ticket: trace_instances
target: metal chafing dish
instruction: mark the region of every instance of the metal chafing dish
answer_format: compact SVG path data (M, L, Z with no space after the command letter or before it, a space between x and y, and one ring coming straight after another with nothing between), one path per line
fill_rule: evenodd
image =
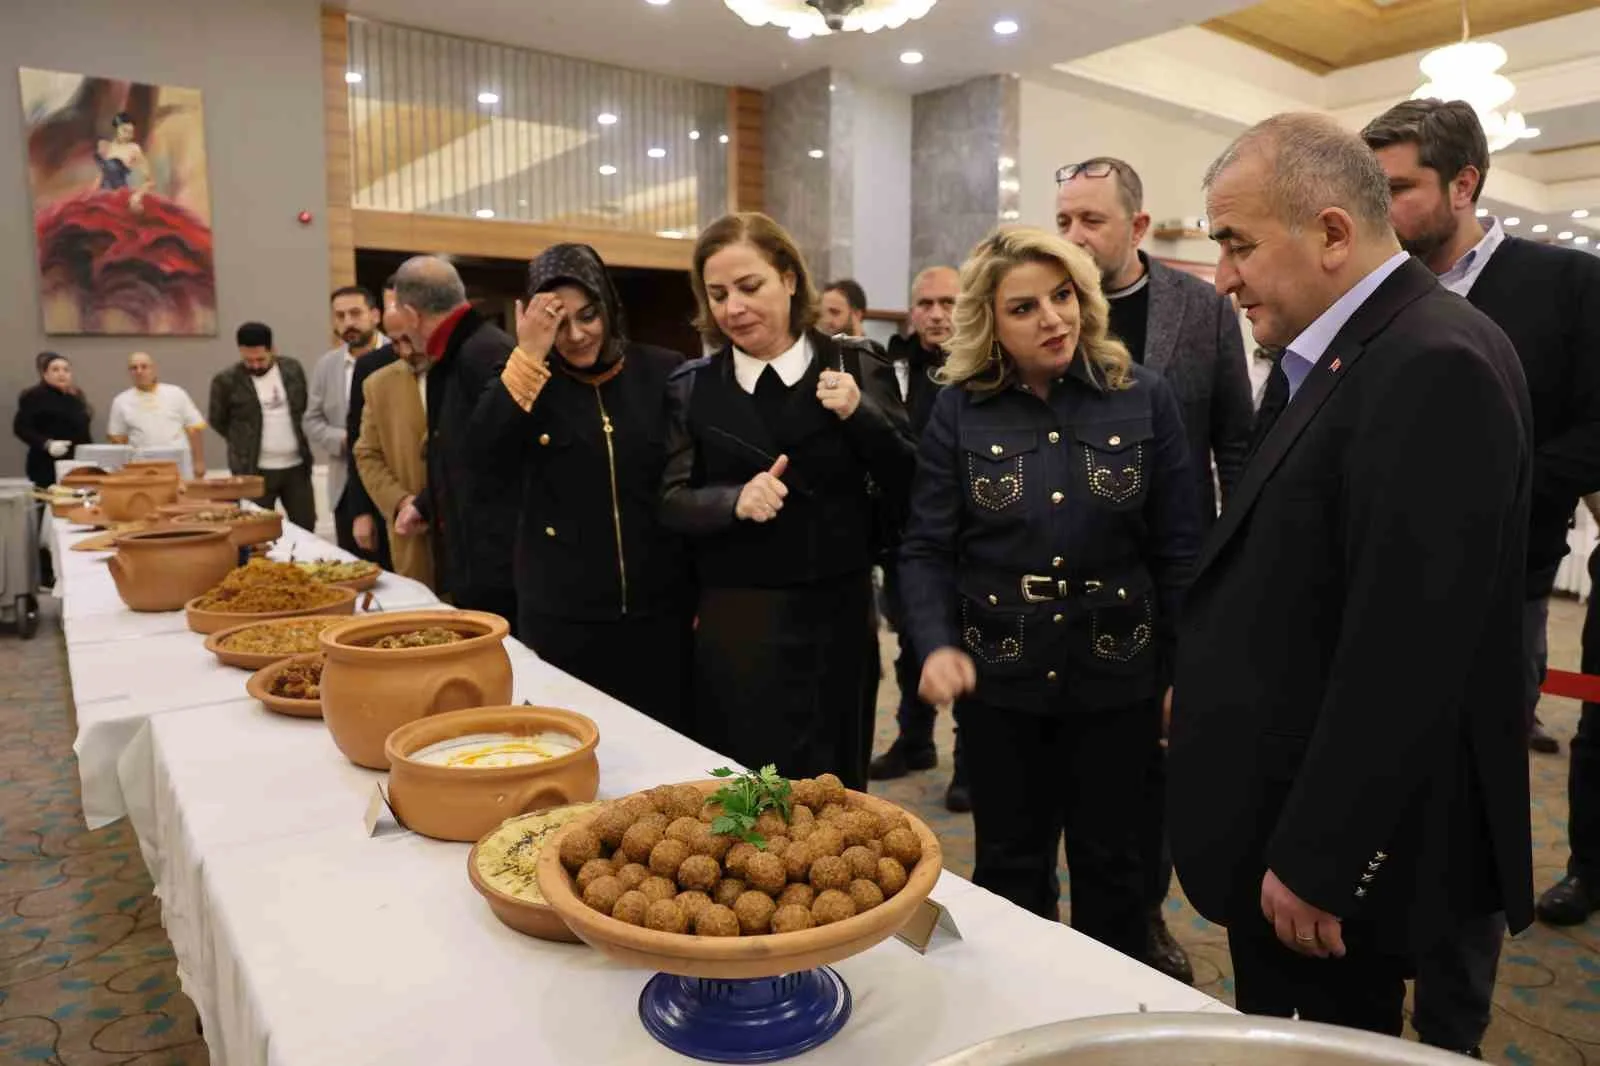
M1238 1015L1163 1012L1096 1017L1050 1024L999 1037L936 1061L935 1066L1221 1066L1458 1066L1461 1057L1407 1041L1329 1025Z

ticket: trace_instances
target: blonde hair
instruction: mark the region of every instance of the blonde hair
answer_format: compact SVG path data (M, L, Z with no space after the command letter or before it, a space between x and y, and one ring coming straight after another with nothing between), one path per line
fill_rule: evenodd
M704 269L708 259L725 248L743 242L751 244L779 274L791 273L795 280L795 291L790 301L790 335L798 336L815 324L819 314L819 299L803 256L791 235L769 216L758 212L737 212L717 219L702 231L695 246L690 280L697 306L697 313L693 323L707 343L719 347L727 342L712 314L704 280Z
M994 302L1000 280L1014 268L1025 263L1056 265L1066 272L1075 290L1081 314L1077 357L1087 357L1110 389L1125 389L1133 386L1132 359L1124 344L1108 335L1109 307L1101 289L1098 271L1089 254L1051 232L1027 227L1001 227L977 245L960 270L960 291L954 314L954 334L945 347L948 358L936 377L940 384L986 393L1011 386L1016 376L1013 360L1000 346L996 336Z

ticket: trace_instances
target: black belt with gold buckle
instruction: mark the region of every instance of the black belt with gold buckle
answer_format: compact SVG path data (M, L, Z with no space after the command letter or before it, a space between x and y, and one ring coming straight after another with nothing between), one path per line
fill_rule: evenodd
M1092 593L1101 590L1102 582L1094 580L1075 581L1042 575L1024 575L1019 582L1022 599L1028 603L1037 603L1068 598L1075 594Z

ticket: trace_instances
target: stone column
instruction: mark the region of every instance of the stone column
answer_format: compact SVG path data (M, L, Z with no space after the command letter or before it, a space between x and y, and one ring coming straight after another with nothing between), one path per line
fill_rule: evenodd
M913 138L911 264L913 272L934 265L960 266L974 245L1002 221L1017 218L1020 185L1015 172L1020 134L1020 81L1011 74L980 77L952 87L916 95L913 101Z

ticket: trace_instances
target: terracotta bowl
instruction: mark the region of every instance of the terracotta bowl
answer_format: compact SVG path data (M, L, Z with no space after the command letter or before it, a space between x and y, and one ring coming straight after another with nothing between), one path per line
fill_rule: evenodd
M268 621L253 621L235 625L208 634L204 642L205 649L215 655L222 664L255 671L290 658L308 654L320 656L320 651L292 653L249 652L229 649L224 642L233 634L260 626L274 627L306 622L313 619L323 618L345 620L341 614L323 611L313 614L279 618Z
M179 483L177 476L165 476L158 471L112 476L101 483L99 491L99 507L112 521L126 521L144 518L154 514L158 507L176 501Z
M361 592L374 588L382 576L383 570L374 564L368 564L373 567L370 572L362 576L346 580L334 581L326 581L323 583L354 589Z
M184 496L190 500L237 501L243 499L252 499L265 495L264 478L258 475L243 475L228 477L195 479L184 483Z
M226 526L230 531L230 539L237 548L277 540L282 536L283 515L276 511L246 512L242 517L224 522L204 522L193 517L230 506L225 500L198 503L190 502L171 504L158 508L158 514L167 522L175 526L188 527L212 525Z
M553 907L514 896L497 889L486 880L478 869L479 848L501 827L496 826L475 843L468 856L468 870L469 878L474 887L485 899L494 915L504 924L515 931L544 940L565 943L582 944L581 940L567 925Z
M355 764L381 770L390 768L385 746L389 734L402 725L441 712L510 704L512 685L510 660L502 644L510 628L498 615L467 611L438 612L420 611L376 615L338 626L321 634L320 641L327 658L322 683L323 714L337 747ZM381 649L364 646L380 638L438 625L473 635L458 643L419 648Z
M354 590L338 589L341 594L340 600L314 607L291 611L257 613L225 612L199 609L194 606L194 602L201 597L196 596L185 604L188 628L197 633L210 634L247 623L256 623L275 619L304 617L311 615L337 614L342 615L353 614L358 594ZM220 582L220 578L207 587L207 591Z
M119 473L119 477L131 474L158 474L165 477L181 478L181 469L179 463L173 460L131 460L125 464Z
M153 529L119 535L115 538L116 554L109 561L109 568L122 601L132 610L148 612L177 611L186 603L219 583L237 565L237 549L230 543L226 529Z
M474 843L507 818L537 810L594 800L600 775L595 750L600 738L596 725L583 715L567 710L527 706L501 706L469 709L434 715L398 727L386 738L385 751L390 766L389 799L397 818L409 829L437 839ZM412 761L409 754L441 741L474 733L506 733L526 737L542 732L558 732L577 738L580 748L559 757L530 765L494 768L446 767Z
M252 674L245 684L247 693L260 702L270 711L288 716L307 718L322 718L321 700L292 699L271 694L270 687L276 676L292 665L322 658L321 651L278 660L262 667Z
M77 488L97 488L108 477L108 472L98 466L84 466L70 471L59 479L58 484L68 487Z
M603 808L570 822L545 843L537 865L541 893L571 929L588 944L619 962L654 971L699 978L765 978L810 969L856 955L899 931L929 894L941 873L942 855L936 835L913 813L872 795L851 791L846 794L848 807L904 816L921 843L922 856L901 891L873 909L843 921L798 932L723 938L659 932L623 922L589 908L576 893L572 877L560 863L560 841L568 834L591 823ZM717 780L688 782L708 796L722 786Z

